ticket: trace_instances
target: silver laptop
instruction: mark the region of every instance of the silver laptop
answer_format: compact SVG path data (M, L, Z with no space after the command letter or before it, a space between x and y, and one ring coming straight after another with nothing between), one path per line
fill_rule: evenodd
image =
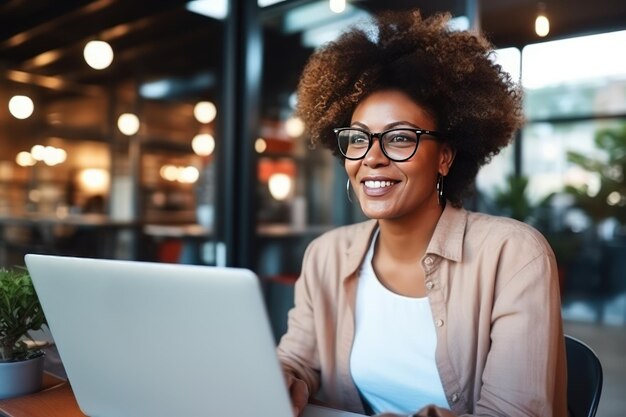
M60 355L80 408L87 415L95 417L251 416L292 417L292 410L277 357L258 278L251 271L244 269L49 256L28 254L25 259ZM307 417L345 417L358 415L310 405L303 414Z

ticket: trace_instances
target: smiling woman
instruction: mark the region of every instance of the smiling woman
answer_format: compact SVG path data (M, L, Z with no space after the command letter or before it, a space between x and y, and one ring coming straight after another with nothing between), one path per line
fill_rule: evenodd
M363 213L372 220L330 231L312 242L305 253L301 275L296 284L294 309L290 312L288 330L277 347L297 415L311 396L338 408L383 416L566 416L564 347L556 263L551 249L541 234L521 222L466 211L461 206L480 167L507 145L522 122L520 93L508 74L490 59L492 46L476 32L453 32L446 28L449 17L441 14L424 20L415 12L385 14L348 32L313 55L304 70L298 89L298 111L314 143L322 143L341 159Z
M436 219L441 214L436 187L438 170L443 177L447 175L455 153L448 144L439 142L435 136L418 134L424 128L433 133L436 127L432 115L400 90L382 90L371 94L358 104L352 116L352 126L387 132L383 135L379 135L380 141L371 141L366 134L367 152L360 152L358 159L346 158L345 167L364 214L370 218L396 220L409 216L422 220L426 216ZM403 133L401 145L397 145L399 132Z

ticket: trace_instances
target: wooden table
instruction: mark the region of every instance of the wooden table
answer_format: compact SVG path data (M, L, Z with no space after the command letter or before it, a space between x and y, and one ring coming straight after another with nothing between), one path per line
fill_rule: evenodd
M44 373L43 388L40 392L15 398L4 400L0 400L0 416L7 417L86 417L80 410L76 401L72 390L68 382L53 375Z

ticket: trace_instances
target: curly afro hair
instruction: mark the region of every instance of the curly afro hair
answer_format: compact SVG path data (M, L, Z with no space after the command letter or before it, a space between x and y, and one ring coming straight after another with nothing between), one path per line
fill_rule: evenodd
M445 197L457 207L462 205L462 198L468 194L479 169L512 140L513 134L523 123L521 91L506 72L489 58L494 48L481 34L467 31L453 31L448 28L449 14L439 14L423 19L419 11L405 12L388 12L376 17L365 27L361 25L345 33L337 40L326 45L315 52L308 61L299 81L297 113L304 121L313 144L319 143L333 150L334 154L341 158L332 128L349 126L353 111L359 102L373 92L384 89L397 89L407 94L434 115L438 130L444 134L446 142L456 151L456 156L445 182Z

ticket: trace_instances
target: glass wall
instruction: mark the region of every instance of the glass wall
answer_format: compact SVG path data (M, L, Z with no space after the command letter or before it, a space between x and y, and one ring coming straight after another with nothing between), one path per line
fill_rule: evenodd
M199 263L214 262L215 254L202 258L200 241L213 239L215 181L214 152L223 142L217 128L222 119L222 86L224 55L224 21L227 2L210 2L213 7L220 3L223 10L193 8L191 3L170 1L156 4L149 8L130 2L113 2L93 8L70 3L61 7L53 2L44 2L38 6L38 18L43 23L32 31L23 19L2 29L6 47L0 60L4 77L0 101L7 104L14 95L30 97L32 112L27 116L1 111L0 116L0 266L22 265L24 252L42 252L69 255ZM112 54L110 63L95 63L90 60L87 47L96 37L101 44L106 41ZM11 13L22 17L30 12L18 6L3 10L3 19L11 20ZM66 25L72 27L71 36L58 36ZM196 106L199 102L211 106L208 115ZM96 59L105 56L96 51ZM47 154L59 156L54 161Z
M342 13L333 13L327 1L262 1L254 2L201 2L210 9L191 10L195 2L161 2L149 10L133 3L116 4L102 10L42 9L48 30L56 34L64 22L73 21L80 32L68 45L42 31L20 40L20 28L4 29L7 47L2 56L6 71L0 101L8 103L12 95L29 95L35 103L32 116L22 119L0 112L0 232L0 265L19 263L26 250L176 262L248 266L264 278L292 281L299 271L304 249L311 239L334 226L363 219L358 207L347 200L343 166L324 149L311 149L294 111L298 78L312 51L376 9L372 2L349 2ZM618 321L615 309L626 303L619 255L623 249L626 196L624 177L626 106L626 61L621 58L626 32L604 34L497 50L493 58L524 86L527 124L517 140L481 171L476 182L477 196L469 208L511 216L538 226L554 246L561 270L566 313L583 317ZM115 55L110 67L100 70L88 67L82 56L83 46L96 34L111 45ZM136 115L137 130L123 132L117 121L124 114ZM39 148L51 150L64 160L47 164ZM247 252L235 261L223 256L236 250ZM110 242L93 248L80 242ZM448 3L436 7L450 9Z
M626 184L624 177L626 166L626 64L619 53L626 41L626 31L527 45L521 53L521 80L525 93L525 113L528 121L520 136L519 143L506 149L479 175L477 183L482 209L511 216L534 225L544 233L555 251L561 276L564 318L569 319L622 325L626 324L626 282L624 256L626 252Z

